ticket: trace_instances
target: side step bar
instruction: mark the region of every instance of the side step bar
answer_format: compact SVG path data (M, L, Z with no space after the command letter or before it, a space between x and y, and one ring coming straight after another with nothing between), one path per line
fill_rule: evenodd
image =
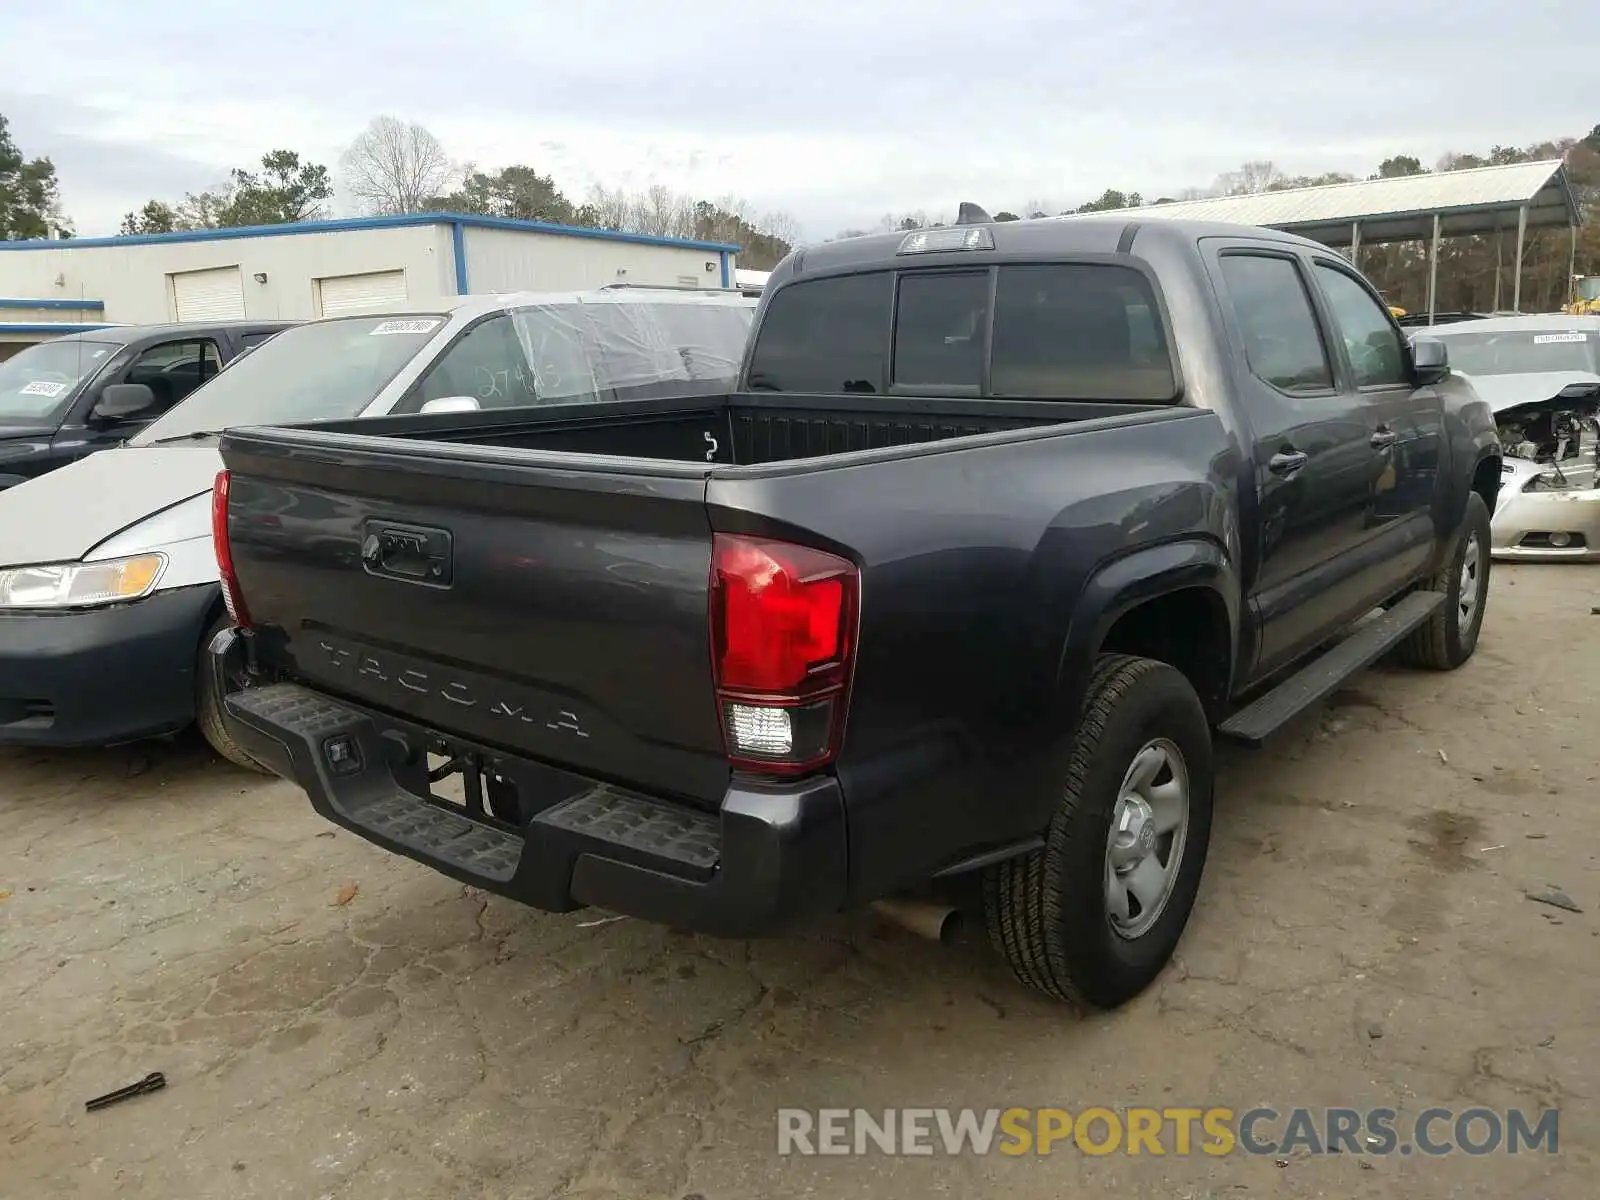
M1218 737L1256 749L1271 735L1307 709L1326 697L1352 676L1371 665L1427 620L1447 600L1443 592L1419 591L1410 594L1380 616L1359 626L1353 633L1273 689L1227 718L1218 728Z

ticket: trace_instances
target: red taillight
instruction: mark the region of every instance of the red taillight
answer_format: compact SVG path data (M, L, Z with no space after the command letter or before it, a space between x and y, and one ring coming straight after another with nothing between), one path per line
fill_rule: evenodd
M230 618L237 627L249 627L250 617L235 574L228 529L230 480L230 473L225 468L216 475L212 492L212 535L225 607Z
M854 656L860 585L857 567L839 556L791 543L726 534L714 535L711 588L711 643L719 709L729 760L739 768L789 774L813 770L832 760L838 752Z

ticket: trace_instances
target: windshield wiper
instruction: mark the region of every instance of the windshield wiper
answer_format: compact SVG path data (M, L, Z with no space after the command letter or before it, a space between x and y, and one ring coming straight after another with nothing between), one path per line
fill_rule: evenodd
M170 444L186 441L198 440L210 438L221 438L223 431L196 430L188 433L169 436L143 443L146 447Z

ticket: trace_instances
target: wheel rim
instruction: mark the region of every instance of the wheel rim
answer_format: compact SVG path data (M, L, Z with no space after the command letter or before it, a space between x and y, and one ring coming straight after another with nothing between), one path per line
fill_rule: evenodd
M1470 628L1479 607L1483 573L1482 566L1482 550L1478 533L1472 532L1468 537L1464 550L1459 580L1457 601L1459 618L1458 625L1463 630Z
M1152 739L1135 754L1119 788L1107 840L1104 873L1106 912L1113 931L1129 940L1141 937L1157 922L1173 891L1183 856L1189 816L1190 781L1182 752L1169 739Z

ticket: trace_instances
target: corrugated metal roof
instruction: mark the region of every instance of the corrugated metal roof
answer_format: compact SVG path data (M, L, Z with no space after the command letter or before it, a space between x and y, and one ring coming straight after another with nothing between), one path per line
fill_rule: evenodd
M1529 205L1529 228L1575 225L1580 218L1559 158L1530 163L1514 164L1162 204L1089 215L1125 217L1138 220L1154 218L1212 221L1277 228L1336 245L1348 244L1353 223L1360 221L1362 243L1372 244L1431 236L1433 213L1441 214L1442 233L1451 236L1516 227L1518 208Z

